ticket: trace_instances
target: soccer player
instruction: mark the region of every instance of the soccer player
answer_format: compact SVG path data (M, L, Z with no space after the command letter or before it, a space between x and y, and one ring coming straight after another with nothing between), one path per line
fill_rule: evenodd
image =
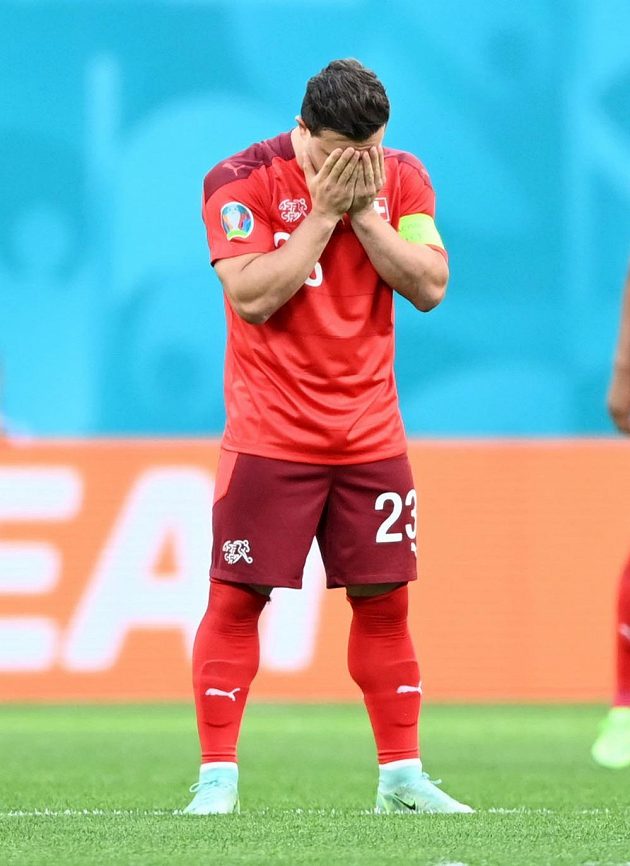
M228 335L225 374L227 418L216 481L210 602L194 642L193 675L202 763L194 798L185 812L200 815L239 811L236 744L248 691L259 664L258 619L274 587L300 588L305 559L316 536L326 570L327 586L345 588L352 611L348 650L349 672L362 691L375 738L379 763L378 812L471 812L429 781L419 758L418 724L421 696L420 674L407 623L408 583L416 579L416 499L394 379L393 291L425 313L443 300L448 276L447 256L434 222L435 198L427 172L416 156L382 147L390 106L384 87L375 74L354 60L337 60L309 80L295 129L254 145L217 165L204 180L203 212L212 262L224 288Z
M621 573L617 599L616 690L613 705L602 724L601 731L592 748L592 755L595 761L603 766L614 769L630 766L630 558ZM625 284L620 330L608 398L608 406L611 417L620 432L630 436L630 267Z

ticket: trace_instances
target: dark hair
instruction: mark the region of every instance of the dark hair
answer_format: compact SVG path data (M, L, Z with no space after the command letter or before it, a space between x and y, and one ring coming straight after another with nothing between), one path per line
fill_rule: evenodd
M390 113L390 104L384 87L374 72L363 66L359 61L352 59L334 60L320 72L308 81L301 109L301 117L312 135L317 135L324 130L331 130L355 141L364 141L386 124Z

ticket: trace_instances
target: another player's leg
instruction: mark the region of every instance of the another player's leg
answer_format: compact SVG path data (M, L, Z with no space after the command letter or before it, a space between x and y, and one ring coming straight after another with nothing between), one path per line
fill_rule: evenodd
M407 623L408 588L406 584L393 589L387 585L349 588L348 597L353 610L348 649L348 664L351 675L362 691L375 738L379 764L379 776L376 812L458 813L473 811L470 807L458 802L444 792L423 772L419 751L418 724L421 700L420 673Z
M193 652L193 682L199 735L201 744L202 760L198 782L190 789L196 795L184 811L189 814L201 815L239 812L237 746L241 723L249 688L258 669L259 659L258 620L269 596L247 587L213 579L208 608L198 629Z
M616 694L613 705L602 724L600 733L592 748L593 759L602 766L613 769L618 769L630 766L630 558L622 573L618 593L617 616L617 648Z

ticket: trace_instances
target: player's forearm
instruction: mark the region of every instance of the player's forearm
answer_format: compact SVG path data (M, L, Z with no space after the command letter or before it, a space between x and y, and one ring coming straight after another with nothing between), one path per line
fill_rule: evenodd
M353 228L374 267L384 281L396 291L405 297L418 309L425 312L431 310L440 303L445 294L448 277L448 267L441 254L425 245L413 244L400 237L395 230L374 211L352 217Z
M237 285L226 286L226 290L238 314L251 324L263 324L281 307L300 290L311 273L327 244L336 224L336 218L310 213L287 241L277 249L253 259L239 274Z
M630 370L630 270L626 280L625 286L619 334L615 356L615 366L628 370Z

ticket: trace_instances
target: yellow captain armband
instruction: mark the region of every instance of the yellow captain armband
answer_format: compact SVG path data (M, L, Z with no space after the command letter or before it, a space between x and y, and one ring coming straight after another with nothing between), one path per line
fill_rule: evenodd
M419 213L403 216L399 219L398 233L403 239L411 243L418 244L430 244L444 249L444 245L433 219L430 215Z

